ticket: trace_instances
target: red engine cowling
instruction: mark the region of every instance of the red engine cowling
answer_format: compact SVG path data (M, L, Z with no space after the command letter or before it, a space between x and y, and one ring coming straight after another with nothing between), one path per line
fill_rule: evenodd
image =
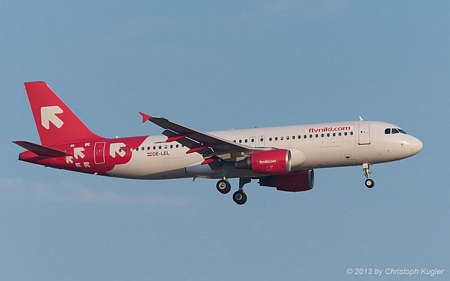
M279 150L274 150L258 152L254 152L249 155L246 159L240 161L236 161L235 166L238 169L246 169L251 170L256 173L265 174L278 174L289 173L291 169L292 160L290 151L283 149L277 149Z
M276 175L260 178L259 184L262 186L276 187L277 190L291 192L297 192L311 190L314 184L314 170L299 170L301 171L296 171L286 174L280 175Z

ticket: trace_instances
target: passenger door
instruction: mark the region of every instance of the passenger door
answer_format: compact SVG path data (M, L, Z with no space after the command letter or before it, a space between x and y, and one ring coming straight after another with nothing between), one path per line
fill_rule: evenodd
M358 144L361 145L366 145L370 144L370 124L368 123L360 123L358 126L359 130L358 131L358 135L359 139Z

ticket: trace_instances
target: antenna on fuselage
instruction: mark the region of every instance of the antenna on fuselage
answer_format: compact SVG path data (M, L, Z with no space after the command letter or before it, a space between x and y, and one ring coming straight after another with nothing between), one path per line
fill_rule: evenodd
M362 117L360 116L359 115L359 120L362 121L364 121Z

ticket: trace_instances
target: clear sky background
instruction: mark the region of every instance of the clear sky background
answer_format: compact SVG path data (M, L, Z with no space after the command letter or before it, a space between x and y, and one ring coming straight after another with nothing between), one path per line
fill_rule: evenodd
M450 276L450 222L448 171L449 154L450 56L450 5L447 1L286 1L4 1L0 10L0 126L1 156L0 183L0 280L366 280L367 276L349 276L346 269L442 269L445 273L432 280L448 280ZM39 142L23 82L45 80L93 131L105 137L160 134L162 129L150 123L142 124L139 111L161 116L202 131L337 121L365 119L394 123L423 141L424 149L418 155L402 161L374 166L372 170L376 186L372 189L366 189L361 167L316 170L315 188L308 192L292 194L261 187L255 181L246 186L247 204L239 206L215 189L216 180L135 181L100 177L50 169L16 160L22 149L10 141L20 139ZM376 280L428 280L423 276L388 276L384 274ZM238 180L230 181L236 189Z

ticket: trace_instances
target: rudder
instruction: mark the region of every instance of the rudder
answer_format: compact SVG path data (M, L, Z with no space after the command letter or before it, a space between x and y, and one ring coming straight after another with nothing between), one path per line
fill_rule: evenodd
M53 91L44 81L37 81L35 82L25 82L25 87L35 121L38 132L42 145L49 146L73 142L91 141L102 138L91 132L89 129Z

